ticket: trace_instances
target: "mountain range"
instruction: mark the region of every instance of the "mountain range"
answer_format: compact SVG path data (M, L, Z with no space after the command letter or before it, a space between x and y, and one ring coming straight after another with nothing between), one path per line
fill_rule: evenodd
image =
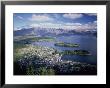
M32 28L22 28L19 30L14 30L14 36L22 36L29 35L42 36L55 36L68 35L66 36L75 34L86 35L92 35L97 36L97 31L96 30L86 31L81 31L79 32L73 29L71 30L60 29L50 28L46 29L48 28L36 28L30 27Z

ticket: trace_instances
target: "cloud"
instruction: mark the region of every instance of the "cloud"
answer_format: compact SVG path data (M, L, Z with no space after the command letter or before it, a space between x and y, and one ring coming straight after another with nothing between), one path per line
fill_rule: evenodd
M94 21L94 24L97 24L97 21Z
M71 23L74 25L67 24L67 26L66 24L64 28L68 28L67 29L78 31L76 32L89 31L96 30L97 29L97 25L96 21L92 22L89 22L85 24L77 23Z
M30 27L34 27L47 28L56 28L57 29L62 27L62 24L49 23L36 23L38 24L35 23L30 25L32 26Z
M87 15L92 16L97 16L97 14L95 13L86 13Z
M40 15L32 14L32 17L28 19L31 21L37 21L42 22L45 21L43 22L48 21L52 21L54 19L52 18L51 18L47 15L46 14Z
M71 25L69 26L77 25L75 26L82 25L81 23L80 23L65 23L65 25Z
M33 27L39 27L39 24L34 23L29 26Z
M18 16L16 17L22 20L25 19L21 16Z
M98 29L97 28L97 21L92 21L94 22L89 22L85 24L77 23L62 23L64 24L56 23L46 23L48 22L43 23L39 23L35 24L37 23L31 24L31 27L35 27L46 28L61 29L68 30L74 30L78 32L85 31L90 31Z
M77 19L83 17L83 14L77 13L79 14L73 13L69 13L67 14L63 14L63 17L66 18L73 19Z

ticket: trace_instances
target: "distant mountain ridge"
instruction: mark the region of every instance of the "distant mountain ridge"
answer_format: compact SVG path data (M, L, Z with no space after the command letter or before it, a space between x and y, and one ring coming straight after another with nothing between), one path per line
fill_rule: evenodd
M78 34L85 35L85 34L97 36L97 31L93 30L95 31L91 30L93 31L87 31L83 32L85 31L81 32L75 31L74 29L72 30L58 29L50 28L46 29L48 28L35 28L31 27L33 28L22 28L19 30L14 30L14 36L22 36L29 35L42 36L54 36L58 35L56 36L61 35L69 35Z

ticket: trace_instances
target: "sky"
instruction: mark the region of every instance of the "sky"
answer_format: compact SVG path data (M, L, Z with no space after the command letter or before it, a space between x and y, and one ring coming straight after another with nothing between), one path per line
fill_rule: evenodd
M45 28L52 28L59 29L74 30L72 29L79 31L95 30L97 29L97 14L95 13L15 13L13 14L14 26L14 30L19 30L24 27L33 27L38 28L36 27Z

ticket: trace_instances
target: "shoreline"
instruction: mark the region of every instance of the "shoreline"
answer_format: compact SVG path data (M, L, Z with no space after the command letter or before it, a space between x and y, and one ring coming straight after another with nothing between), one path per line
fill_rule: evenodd
M23 75L38 75L38 71L40 67L41 69L39 70L43 71L42 70L46 71L51 70L52 73L48 73L48 72L45 74L44 75L48 74L51 75L54 73L54 75L62 75L64 74L69 75L80 74L78 75L84 74L82 75L86 74L90 75L95 74L97 73L97 69L95 65L92 65L84 63L71 61L67 61L61 60L61 55L59 55L59 53L54 49L49 48L45 47L38 47L30 45L27 45L26 47L19 50L18 51L21 55L20 59L17 60L17 58L14 62L14 65L16 64L21 68L17 68L20 69L22 71L24 70L25 72L20 75ZM18 75L20 74L17 74L15 70L14 69L14 74L17 75ZM27 74L27 69L28 71L29 74ZM42 75L40 72L39 74ZM14 66L14 67L16 68L16 66ZM33 74L32 73L33 70Z

